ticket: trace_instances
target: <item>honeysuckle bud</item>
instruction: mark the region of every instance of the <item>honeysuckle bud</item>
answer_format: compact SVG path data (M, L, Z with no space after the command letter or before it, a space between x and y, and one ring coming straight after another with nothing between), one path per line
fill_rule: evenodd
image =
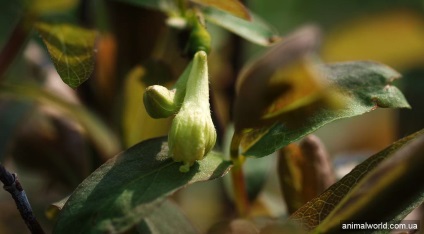
M183 103L179 112L174 119L168 136L168 140L170 156L177 162L183 162L184 165L180 167L180 172L187 172L190 166L197 160L201 160L213 147L216 141L216 131L212 121L209 102L209 84L208 77L207 56L205 52L201 51L195 54L189 78L188 78L185 97Z
M165 87L158 85L154 85L146 88L143 98L144 103L147 113L153 118L165 118L170 116L175 113L177 108L174 102L175 90L169 90Z
M166 118L177 113L180 108L185 96L186 84L191 71L192 63L189 63L187 67L176 83L173 89L170 90L163 86L157 85L150 86L146 88L143 98L144 105L147 112L152 118Z

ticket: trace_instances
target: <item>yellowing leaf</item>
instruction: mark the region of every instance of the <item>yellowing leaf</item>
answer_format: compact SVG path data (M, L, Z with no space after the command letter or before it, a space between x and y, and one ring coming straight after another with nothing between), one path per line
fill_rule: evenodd
M92 30L89 30L68 24L52 24L40 22L35 25L36 29L40 34L46 46L58 73L64 82L68 85L73 88L77 87L89 78L93 70L94 64L94 45L96 37L96 32Z
M277 70L275 74L271 76L269 83L270 92L273 92L273 89L277 87L279 88L283 86L287 86L287 92L279 92L275 101L270 104L264 114L263 118L266 119L274 117L302 106L307 105L317 99L326 86L325 82L322 78L320 72L315 67L314 61L311 61L307 59L301 59L281 69Z
M325 61L371 60L378 61L400 70L422 65L424 64L424 20L422 16L410 11L391 11L367 16L341 25L337 28L330 32L325 41L322 51L322 56Z
M306 106L311 106L315 103L320 103L324 105L329 102L328 95L327 84L318 67L319 62L315 59L313 55L315 51L318 39L318 31L314 28L305 28L271 49L268 53L243 70L238 80L237 87L237 98L235 104L235 122L236 132L245 129L270 125L287 113Z
M246 20L250 20L250 16L249 13L243 4L238 0L190 0L190 1L204 5L214 7L219 9L230 13L236 16Z
M326 79L334 89L338 90L337 94L337 98L343 100L344 107L340 108L328 108L332 106L324 106L317 102L304 106L293 111L284 113L279 121L275 121L273 125L254 129L244 133L244 137L241 143L242 148L245 155L260 157L268 155L281 148L291 143L300 139L306 135L335 120L355 116L380 108L409 108L409 105L402 93L395 87L390 84L401 75L389 67L378 63L358 61L356 62L336 63L323 66L322 71L325 75ZM296 125L295 129L290 126ZM311 109L316 111L311 112Z

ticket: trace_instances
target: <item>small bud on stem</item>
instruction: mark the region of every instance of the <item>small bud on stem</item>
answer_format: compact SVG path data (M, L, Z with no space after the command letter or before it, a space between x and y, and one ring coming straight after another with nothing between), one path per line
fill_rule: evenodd
M209 84L208 77L207 56L205 52L201 51L195 54L191 71L187 82L185 98L179 112L173 121L168 138L170 154L175 161L185 163L180 168L180 172L187 172L196 160L201 160L212 148L215 144L216 140L216 131L213 124L210 112L209 97Z

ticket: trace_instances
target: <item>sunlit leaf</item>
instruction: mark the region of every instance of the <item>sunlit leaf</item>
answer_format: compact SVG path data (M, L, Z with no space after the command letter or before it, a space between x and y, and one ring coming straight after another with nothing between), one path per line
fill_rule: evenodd
M340 202L316 229L316 233L338 233L340 229L340 220L384 220L393 223L398 223L404 219L410 212L421 204L424 200L424 174L421 172L424 167L424 136L422 131L409 138L413 138L402 147L390 152L390 156L373 170L366 174L350 192L344 196ZM345 185L345 189L349 186Z
M226 12L211 7L207 7L202 10L207 21L222 27L236 34L249 41L260 45L267 46L271 45L279 40L280 40L278 33L274 29L268 25L257 16L251 13L251 20L247 21Z
M423 16L414 11L399 10L365 16L342 24L329 33L323 46L322 53L323 59L327 61L368 60L374 60L388 65L397 69L405 69L417 66L422 66L424 63L424 31L421 29L424 28L424 21Z
M390 84L392 81L400 77L399 73L384 65L373 62L347 62L331 64L321 67L328 82L337 89L341 95L339 98L343 99L344 107L336 109L329 109L323 108L319 111L307 117L303 122L300 127L294 128L287 128L291 121L298 121L298 112L285 117L285 122L278 122L271 126L253 130L245 135L242 145L244 154L258 157L265 156L299 139L325 125L335 120L360 115L378 108L410 108L408 104L400 90Z
M0 88L0 95L10 96L16 99L26 99L35 100L55 108L68 114L70 118L74 119L84 127L88 135L92 140L100 152L101 152L107 157L116 154L120 148L119 143L116 137L104 123L94 115L82 106L69 103L58 97L39 88L30 86L2 85Z
M364 178L364 181L369 172L376 168L380 163L389 158L394 157L404 152L408 148L410 144L416 141L422 142L424 134L424 129L422 131L415 133L396 142L384 150L376 154L357 166L349 173L319 196L308 202L291 216L291 219L298 221L306 228L310 230L314 228L326 218L346 195ZM394 169L394 171L391 170L385 171L388 180L392 180L401 174L395 173L391 176L389 176L392 172L396 172L398 169ZM411 161L407 163L397 163L400 170L404 170ZM399 191L395 197L397 199L402 192L402 184ZM374 184L376 191L380 191L381 187ZM382 210L384 206L377 208L373 208L377 210ZM419 178L417 177L410 182L416 181ZM372 198L376 201L378 201L383 197L376 199ZM377 181L375 180L370 181L371 184ZM371 218L367 216L366 220L371 220ZM337 218L338 225L341 220ZM367 198L371 193L363 198L369 199ZM392 205L386 204L386 208ZM383 220L381 217L375 220ZM398 202L391 202L394 205ZM409 183L405 183L406 186ZM380 196L384 196L382 193Z
M166 197L180 188L195 182L209 180L223 176L230 168L230 162L224 161L220 155L214 152L209 153L204 159L194 164L187 173L179 172L180 163L174 162L168 155L168 148L166 137L162 137L142 142L132 147L118 155L104 164L85 180L73 193L64 207L55 226L54 233L76 233L88 230L92 233L120 233L133 227L153 212Z
M243 4L238 0L190 0L190 1L201 4L207 6L214 7L232 14L245 20L250 20L250 16L249 13Z
M179 233L190 234L194 234L198 233L198 232L189 221L185 215L181 211L178 206L169 200L166 200L156 209L139 224L137 228L138 233L149 233L153 234L172 233L178 232ZM166 219L166 225L163 223Z
M46 46L58 73L64 82L68 85L73 88L77 87L89 78L92 73L94 66L94 45L96 37L96 32L94 31L67 24L58 24L40 23L42 22L36 24L36 29L40 34Z

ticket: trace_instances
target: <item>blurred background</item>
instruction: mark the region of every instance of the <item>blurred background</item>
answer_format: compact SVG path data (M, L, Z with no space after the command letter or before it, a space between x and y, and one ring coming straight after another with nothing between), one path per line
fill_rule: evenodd
M52 21L72 23L97 30L95 69L90 79L75 90L70 88L61 81L37 33L31 32L11 65L1 79L3 83L26 84L30 88L20 93L15 90L0 89L0 159L9 171L17 172L37 215L43 226L50 230L54 222L54 212L48 212L49 205L70 194L82 180L110 157L142 140L167 134L172 119L153 120L149 117L144 109L142 98L145 87L156 83L170 87L188 63L188 59L182 55L184 36L179 30L167 27L165 15L157 11L135 7L121 1L67 0L68 6L62 9L51 8L43 17ZM393 141L424 128L424 0L392 0L347 1L331 0L314 1L300 0L249 0L243 2L252 12L276 29L283 38L291 32L306 24L315 24L323 30L322 45L319 54L324 63L357 60L374 60L388 65L401 73L403 78L394 82L405 95L413 109L392 110L380 109L354 118L337 121L322 128L315 134L322 140L330 155L336 176L340 178L359 162L390 145ZM235 35L208 23L213 42L209 63L212 91L212 110L219 136L219 148L226 151L231 134L231 108L235 94L234 85L238 72L247 62L263 53L267 48L254 45ZM234 217L229 181L225 178L211 182L196 184L177 193L173 197L200 232L204 233L214 224ZM259 224L267 222L264 217L282 218L288 215L281 192L275 165L277 155L258 159L248 159L246 167L250 183L250 193L253 203L252 215ZM0 191L0 233L25 233L26 228L8 193ZM1 0L4 6L0 11L0 48L5 49L16 25L24 13L22 3ZM42 3L49 5L49 1L38 0Z

